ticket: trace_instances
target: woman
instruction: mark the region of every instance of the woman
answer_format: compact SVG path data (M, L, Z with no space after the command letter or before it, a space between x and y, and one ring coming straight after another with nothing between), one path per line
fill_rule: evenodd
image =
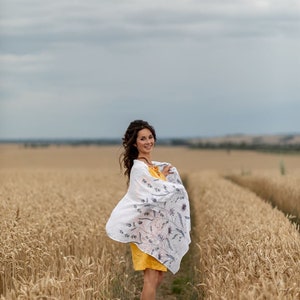
M117 241L130 244L134 269L144 271L144 282L141 299L146 300L155 299L157 289L163 279L163 274L169 269L174 275L179 269L180 263L182 258L188 250L190 241L190 213L188 196L177 171L171 164L152 161L151 156L156 140L156 134L154 128L145 121L141 120L131 122L123 138L124 151L120 157L120 163L125 169L124 175L128 177L128 189L125 195L114 209L106 225L106 231L109 237Z

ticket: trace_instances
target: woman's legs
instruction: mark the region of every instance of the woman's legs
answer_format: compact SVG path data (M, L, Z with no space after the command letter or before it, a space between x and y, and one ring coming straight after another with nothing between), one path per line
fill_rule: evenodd
M162 271L155 270L153 269L148 269L148 268L144 270L144 283L142 292L141 296L141 300L155 300L156 296L156 291L158 287L161 283L163 279L164 275Z

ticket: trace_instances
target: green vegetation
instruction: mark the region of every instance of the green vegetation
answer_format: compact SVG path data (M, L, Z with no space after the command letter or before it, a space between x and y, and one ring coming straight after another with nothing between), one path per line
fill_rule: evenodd
M192 145L188 146L191 148L196 149L207 149L209 150L216 149L214 150L223 149L228 151L233 150L250 150L266 152L279 153L292 153L299 154L300 152L300 144L291 144L293 145L287 144L255 144L247 143L243 142L239 143L223 142L225 143L199 143Z
M280 171L281 175L285 175L286 174L286 170L284 161L282 160L281 160L280 164L279 168L280 166Z

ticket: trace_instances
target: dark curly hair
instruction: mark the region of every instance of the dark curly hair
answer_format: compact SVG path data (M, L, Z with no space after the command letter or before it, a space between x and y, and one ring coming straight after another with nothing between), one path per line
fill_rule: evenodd
M139 131L146 128L150 130L153 136L155 141L156 141L156 134L155 130L148 122L141 120L135 120L130 123L125 133L123 138L122 138L124 150L121 154L119 158L120 168L124 167L125 171L124 170L124 174L128 179L127 183L129 182L130 176L130 172L133 165L133 160L137 158L138 156L138 151L135 145Z

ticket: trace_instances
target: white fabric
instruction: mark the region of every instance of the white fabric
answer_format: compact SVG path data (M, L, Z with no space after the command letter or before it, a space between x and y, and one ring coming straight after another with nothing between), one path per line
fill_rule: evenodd
M177 171L175 167L170 170L174 173L167 176L167 181L155 178L150 173L147 165L143 162L135 159L131 172L128 191L113 210L109 219L106 225L106 231L109 237L117 241L125 243L133 242L144 252L154 257L169 269L174 274L179 270L181 259L189 249L190 239L190 210L188 196ZM161 169L168 163L152 162Z

